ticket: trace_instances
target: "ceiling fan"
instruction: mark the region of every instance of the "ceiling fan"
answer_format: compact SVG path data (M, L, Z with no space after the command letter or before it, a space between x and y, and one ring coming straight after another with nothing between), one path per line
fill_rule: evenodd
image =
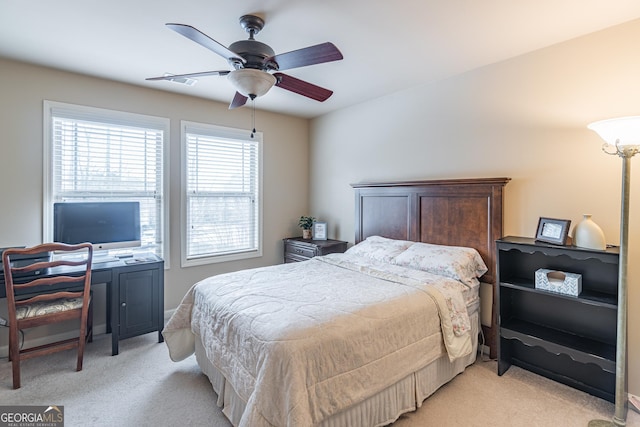
M297 94L322 102L329 98L333 93L332 91L285 74L279 71L344 59L341 53L332 43L328 42L276 55L271 47L254 39L255 35L263 28L265 23L263 19L254 15L243 15L240 19L240 24L249 34L248 40L237 41L226 47L190 25L171 23L165 24L172 30L225 58L234 70L208 71L148 78L145 80L171 80L214 75L227 76L236 89L236 93L229 107L231 109L244 106L248 98L254 99L267 93L274 85Z

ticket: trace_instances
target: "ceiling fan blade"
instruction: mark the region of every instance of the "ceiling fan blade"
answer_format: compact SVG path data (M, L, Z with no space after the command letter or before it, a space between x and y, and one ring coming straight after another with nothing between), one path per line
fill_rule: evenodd
M216 53L228 60L232 59L239 62L246 63L245 59L241 57L237 54L192 26L183 24L171 23L167 23L166 25L173 30L187 38Z
M236 93L230 105L229 104L229 109L234 109L240 107L242 107L246 102L248 98L238 92L236 92Z
M343 59L343 56L336 46L329 42L324 43L276 55L268 59L275 61L278 65L278 70L284 70L322 63L335 61Z
M209 76L214 75L223 76L228 74L231 72L228 70L222 70L218 71L210 71L182 74L175 75L171 74L170 75L148 78L145 79L151 81L164 80L172 80L182 78L187 78Z
M329 98L333 93L333 91L317 86L307 82L282 73L274 73L274 76L278 79L275 85L282 88L318 101L322 102Z

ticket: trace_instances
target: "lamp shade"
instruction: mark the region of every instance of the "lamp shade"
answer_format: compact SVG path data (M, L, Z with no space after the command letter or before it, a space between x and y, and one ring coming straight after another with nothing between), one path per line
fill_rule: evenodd
M246 68L232 71L228 74L228 78L235 87L238 92L245 96L252 98L261 96L267 93L273 86L276 82L276 77L267 72L255 69Z
M628 146L640 146L640 116L630 116L598 121L590 124L587 127L595 132L607 143L611 145Z

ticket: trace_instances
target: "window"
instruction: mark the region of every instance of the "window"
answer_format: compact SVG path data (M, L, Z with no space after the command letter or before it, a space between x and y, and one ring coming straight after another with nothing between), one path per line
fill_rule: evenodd
M182 261L184 266L241 259L262 256L261 205L261 156L262 134L256 133L252 139L248 131L182 121L183 174L183 218Z
M165 174L164 154L169 133L169 119L45 101L44 106L44 177L45 181L44 202L44 241L51 241L53 234L53 203L58 202L101 201L140 201L141 247L164 258L168 244L165 232L166 211L164 190Z

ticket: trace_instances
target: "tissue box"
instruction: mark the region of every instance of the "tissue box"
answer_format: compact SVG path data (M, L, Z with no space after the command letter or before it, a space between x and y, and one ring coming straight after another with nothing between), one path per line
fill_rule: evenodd
M580 274L557 271L546 269L538 269L535 273L535 288L557 293L574 296L578 296L582 290L582 278Z

